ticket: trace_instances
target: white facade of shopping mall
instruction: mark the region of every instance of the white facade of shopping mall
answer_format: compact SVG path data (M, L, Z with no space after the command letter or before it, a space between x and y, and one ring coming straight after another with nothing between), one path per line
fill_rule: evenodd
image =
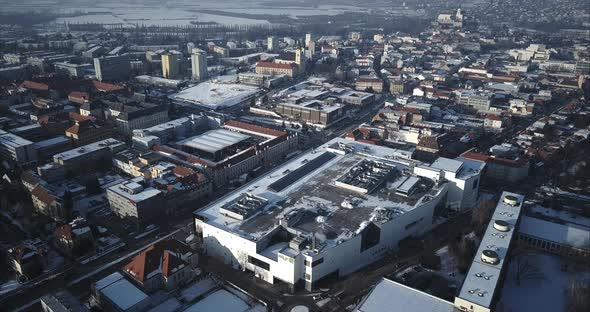
M479 188L478 181L483 166L482 162L465 162L443 159L434 167L410 160L394 161L392 149L337 138L293 160L195 213L197 232L202 236L205 252L222 260L231 267L252 271L258 277L270 283L280 281L293 285L304 285L307 290L315 289L324 278L349 274L383 257L388 250L397 249L401 240L423 234L432 229L435 210L458 200L462 207L475 204ZM462 183L443 178L445 175ZM444 171L453 171L452 175Z

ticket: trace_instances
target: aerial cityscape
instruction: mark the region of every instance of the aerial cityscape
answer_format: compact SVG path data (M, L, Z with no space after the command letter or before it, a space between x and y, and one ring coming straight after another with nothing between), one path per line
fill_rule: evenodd
M226 312L590 312L590 1L586 0L53 0L0 0L0 312Z

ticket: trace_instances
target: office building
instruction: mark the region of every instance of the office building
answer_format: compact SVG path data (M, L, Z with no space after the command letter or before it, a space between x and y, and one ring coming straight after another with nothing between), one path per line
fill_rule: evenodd
M138 225L147 225L156 220L165 214L164 197L165 193L148 185L146 181L143 177L138 177L128 181L112 186L107 189L107 197L112 212L120 218L128 220Z
M22 166L34 163L37 161L37 155L34 149L34 142L32 142L14 134L10 133L0 130L0 155L5 159L13 161L19 166Z
M97 58L94 58L94 66L96 77L99 81L108 81L125 80L129 77L131 69L130 64L130 60L129 56L125 55L121 55L119 56L109 56Z

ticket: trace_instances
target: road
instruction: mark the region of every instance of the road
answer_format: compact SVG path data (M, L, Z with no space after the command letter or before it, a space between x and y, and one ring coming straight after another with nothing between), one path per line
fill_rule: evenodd
M54 274L53 278L36 283L32 285L24 286L0 300L1 308L10 311L19 309L38 301L43 295L53 290L60 289L65 287L70 288L82 282L90 279L94 276L130 258L151 245L174 235L181 231L186 223L185 221L166 235L159 238L150 238L140 242L141 246L123 255L119 253L113 253L93 263L83 266L70 266ZM31 298L38 298L32 301Z

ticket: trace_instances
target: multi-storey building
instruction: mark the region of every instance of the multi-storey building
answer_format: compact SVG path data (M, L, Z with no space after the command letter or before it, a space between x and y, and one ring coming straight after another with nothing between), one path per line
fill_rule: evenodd
M97 58L94 58L94 66L96 77L99 81L107 81L124 80L128 78L131 71L130 63L130 59L128 55L123 55L119 56L109 56Z
M284 63L262 62L258 62L256 66L256 74L275 75L285 75L291 78L298 75L298 66L294 63L287 63L289 64Z
M138 177L122 183L112 186L107 189L107 196L110 207L114 214L123 219L128 220L138 225L147 225L155 220L165 214L164 203L164 192L147 185L146 180L142 177Z
M162 74L164 78L173 79L177 79L180 75L180 64L179 55L174 53L167 53L162 55L161 59L162 63Z
M387 250L396 249L400 240L423 234L432 228L434 211L447 206L453 198L475 198L479 188L466 187L463 194L450 195L455 182L444 178L446 171L431 167L424 176L413 161L398 162L391 159L391 148L337 138L281 166L195 213L197 234L202 236L204 252L218 258L233 267L251 271L257 277L271 283L282 281L294 287L302 286L311 291L325 279L347 275L383 257ZM478 180L479 168L462 162L463 174Z
M207 56L205 52L199 49L193 49L191 53L192 76L193 80L200 81L206 79L207 75Z
M34 142L25 139L11 133L0 130L0 155L2 155L4 159L10 160L15 162L18 166L22 166L30 164L34 164L37 160L37 155L34 149Z

